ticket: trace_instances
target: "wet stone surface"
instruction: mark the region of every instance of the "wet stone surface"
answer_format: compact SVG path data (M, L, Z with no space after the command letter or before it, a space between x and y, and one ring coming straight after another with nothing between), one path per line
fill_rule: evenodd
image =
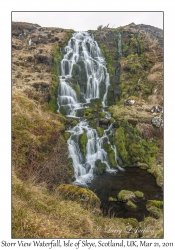
M157 186L154 176L150 174L145 170L135 167L127 167L124 172L119 170L117 173L105 173L99 176L96 176L92 182L88 184L88 188L94 192L101 200L101 208L105 216L113 216L121 218L135 218L139 221L141 221L146 217L150 215L149 211L147 211L146 206L146 200L163 200L163 190ZM127 206L125 202L117 201L109 201L109 197L117 198L118 193L122 190L139 191L144 192L144 198L135 198L130 201L133 201L137 207L137 209L133 209Z

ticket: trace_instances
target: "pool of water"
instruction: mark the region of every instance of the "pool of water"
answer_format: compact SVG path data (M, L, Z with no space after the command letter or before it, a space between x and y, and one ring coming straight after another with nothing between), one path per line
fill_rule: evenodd
M123 171L119 171L115 173L109 173L107 172L102 175L96 176L92 182L87 187L94 192L100 198L101 202L101 208L105 217L106 215L113 216L123 218L135 218L139 221L143 220L145 216L146 217L150 215L149 211L147 211L146 206L146 200L163 200L163 191L156 183L155 177L151 174L146 171L136 167L126 167ZM117 196L120 190L140 191L144 193L145 198L136 199L137 211L132 211L127 207L125 203L117 201L116 202L108 201L109 197L117 198Z

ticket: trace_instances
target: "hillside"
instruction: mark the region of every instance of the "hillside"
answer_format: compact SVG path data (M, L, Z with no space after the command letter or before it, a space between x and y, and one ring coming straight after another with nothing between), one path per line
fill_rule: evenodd
M12 177L12 190L13 194L12 205L12 238L19 238L149 238L163 238L163 220L162 203L151 202L147 201L147 206L151 215L139 223L135 218L123 218L103 217L98 197L87 190L75 188L68 185L75 180L73 162L68 156L68 147L66 142L70 135L66 131L68 127L77 125L76 119L65 118L64 112L58 113L57 97L60 71L60 62L65 52L64 48L74 31L60 28L45 28L35 24L12 22ZM110 84L107 97L109 110L112 114L111 123L115 118L113 142L117 149L119 157L117 164L123 167L134 166L144 169L155 176L158 187L163 187L163 30L147 25L136 25L132 23L126 26L113 29L105 27L88 33L93 35L105 57L110 78ZM104 116L100 104L96 103L92 107L81 111L81 116L88 119L91 125L98 129L98 134L102 133L103 128L95 124ZM75 90L81 100L77 82L84 80L84 75L77 76L76 71L72 78L75 82ZM85 152L87 142L83 138L80 142L82 153ZM110 149L106 148L110 156L109 161L116 166ZM109 228L115 229L110 232ZM146 227L147 231L142 231Z

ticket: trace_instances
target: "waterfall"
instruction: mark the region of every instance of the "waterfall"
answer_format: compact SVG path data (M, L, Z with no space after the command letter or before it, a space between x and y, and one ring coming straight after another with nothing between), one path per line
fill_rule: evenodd
M110 143L109 137L112 132L112 124L105 129L103 136L99 136L96 129L89 126L88 120L77 116L77 111L80 109L86 109L94 99L100 99L103 107L102 111L106 113L106 119L111 117L109 113L104 110L107 105L107 98L108 88L110 84L109 74L108 74L105 60L97 43L91 35L87 32L75 32L64 50L64 56L61 62L61 67L60 82L58 92L58 112L64 111L65 116L76 118L78 121L77 125L67 130L71 135L67 142L68 143L69 157L72 158L76 181L75 179L75 184L85 185L93 179L94 175L94 170L96 167L96 161L101 159L101 162L106 164L106 171L116 171L116 169L112 169L109 162L108 154L103 147L104 143L110 144L115 154L115 160L117 160L117 155L115 146ZM85 134L87 138L85 153L85 155L83 154L79 144L80 136ZM79 89L79 96L78 98L77 89Z
M121 34L119 33L118 37L119 35L118 45L118 52L119 56L122 56L122 45L121 38Z

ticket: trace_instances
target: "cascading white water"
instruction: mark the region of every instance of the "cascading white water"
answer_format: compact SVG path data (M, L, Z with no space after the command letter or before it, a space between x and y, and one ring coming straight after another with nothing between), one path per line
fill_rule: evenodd
M105 107L107 103L107 96L108 88L110 84L109 77L106 67L106 63L98 45L94 40L94 38L87 32L76 32L69 41L67 46L65 48L65 54L63 59L61 62L61 71L58 98L58 102L59 110L64 109L66 116L77 118L76 111L81 108L86 102L86 105L96 98L100 98L102 102L103 107ZM76 181L74 182L77 184L85 185L93 179L94 173L95 163L99 158L103 164L105 162L107 171L116 171L110 167L107 153L103 148L104 139L110 145L109 136L112 131L112 124L105 130L103 136L99 137L96 129L90 127L87 120L81 118L77 125L67 131L71 133L71 135L67 142L68 143L69 155L72 159L73 163ZM80 64L84 66L87 81L84 85L80 82L80 90L83 97L82 101L78 100L75 88L76 84L72 82L72 73L75 68L81 73L82 69ZM81 151L79 145L79 138L84 132L87 136L86 155L84 156ZM111 145L111 147L114 151L117 159L116 147ZM109 118L110 114L106 111L106 117Z
M118 47L118 53L121 57L122 55L122 45L121 38L121 34L119 33Z

